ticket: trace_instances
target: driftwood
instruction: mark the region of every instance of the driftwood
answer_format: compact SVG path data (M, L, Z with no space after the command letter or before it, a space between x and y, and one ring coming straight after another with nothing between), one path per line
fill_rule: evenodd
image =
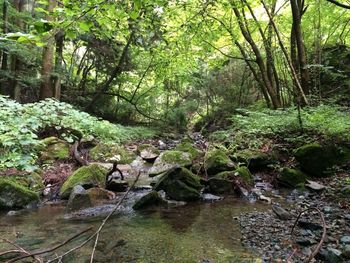
M93 228L91 227L88 228L76 234L70 238L55 246L50 248L34 252L31 253L27 251L23 250L24 255L17 257L6 262L8 263L12 263L17 261L22 260L29 257L36 257L34 256L45 254L56 250L60 248L76 238L89 231Z
M314 250L307 259L306 262L309 263L317 254L320 250L325 240L326 236L326 223L323 214L319 209L314 207L311 207L301 211L297 217L295 221L291 231L291 235L293 236L294 230L302 214L303 214L308 211L313 210L314 210L319 214L320 218L321 218L323 231L322 236L318 244ZM294 250L293 255L295 252Z
M81 156L78 149L80 144L81 144L81 143L80 139L79 141L76 141L72 147L71 153L72 155L78 163L82 166L87 166L89 164L88 161L81 157Z

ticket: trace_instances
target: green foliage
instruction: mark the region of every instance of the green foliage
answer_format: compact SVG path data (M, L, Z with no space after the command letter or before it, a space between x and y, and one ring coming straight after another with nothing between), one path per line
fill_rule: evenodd
M308 107L301 110L302 128L298 119L298 111L294 108L290 108L283 110L270 110L266 109L258 111L242 110L242 114L231 116L232 125L230 129L225 131L218 131L212 135L212 139L223 142L228 142L231 150L246 148L258 149L270 142L269 137L281 134L288 141L293 142L306 143L313 139L307 134L323 135L327 137L345 141L350 139L350 121L348 109L337 106L323 105L316 107ZM307 131L307 133L302 133L302 131Z
M58 130L68 128L79 131L85 138L95 138L106 143L111 142L118 143L139 138L146 138L155 135L154 131L146 128L139 127L135 128L129 127L125 127L102 120L80 111L74 109L71 105L51 99L46 100L36 103L22 105L6 98L0 95L0 169L4 169L14 167L21 169L30 171L34 170L37 158L40 141L37 135L37 132L48 127L54 127ZM62 133L62 137L71 144L76 138L71 134L66 134Z

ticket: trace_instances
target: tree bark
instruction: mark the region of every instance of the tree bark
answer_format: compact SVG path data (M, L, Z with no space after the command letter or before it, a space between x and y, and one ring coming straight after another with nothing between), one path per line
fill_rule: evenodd
M55 37L56 41L56 47L55 66L56 75L54 78L54 94L53 94L56 99L60 100L61 94L61 75L60 77L62 66L63 57L64 39L64 33L61 29L56 35Z
M304 4L304 0L290 0L293 18L292 35L292 41L295 41L298 53L298 61L293 62L296 63L297 62L297 66L293 67L300 73L300 80L304 93L307 95L311 92L309 87L310 83L310 76L309 71L307 68L307 60L306 49L304 44L302 31L301 28L301 20L303 12ZM296 56L293 53L292 56Z
M42 81L40 91L40 99L43 99L52 97L55 95L54 90L54 82L52 76L52 74L54 63L53 64L54 58L54 38L51 36L49 36L47 45L43 48L42 61L42 67L41 71ZM48 8L47 6L48 15L46 16L46 20L49 21L53 21L53 17L50 13L52 12L56 5L56 0L48 0Z
M2 15L3 23L3 33L6 34L8 33L8 4L7 0L4 0L3 5ZM4 73L5 72L8 70L8 55L6 50L3 50L2 55L1 65L1 69ZM1 85L0 88L1 93L5 95L10 95L10 92L7 85L8 85L8 83L7 78L3 80L2 80L0 84Z

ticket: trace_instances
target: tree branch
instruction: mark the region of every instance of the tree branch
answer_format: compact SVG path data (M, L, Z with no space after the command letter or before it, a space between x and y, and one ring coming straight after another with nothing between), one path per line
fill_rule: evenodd
M337 1L333 0L326 0L326 1L334 4L338 6L346 9L350 9L350 6L348 5L346 5Z

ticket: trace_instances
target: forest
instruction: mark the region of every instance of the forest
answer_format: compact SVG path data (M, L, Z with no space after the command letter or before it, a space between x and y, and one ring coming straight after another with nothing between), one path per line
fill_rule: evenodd
M84 1L50 0L0 0L0 262L146 262L188 263L275 262L350 262L350 0L89 0Z

